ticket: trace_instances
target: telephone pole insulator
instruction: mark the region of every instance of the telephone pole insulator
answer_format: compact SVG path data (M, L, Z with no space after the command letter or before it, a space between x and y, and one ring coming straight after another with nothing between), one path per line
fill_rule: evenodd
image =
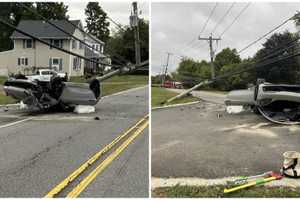
M213 41L218 41L222 39L220 38L214 38L213 39L212 34L207 38L203 38L199 36L199 38L197 39L201 40L205 40L209 42L210 52L210 59L211 63L210 61L211 67L211 77L212 79L215 78L215 67L213 62L214 60L214 55L215 57L214 53L215 53L213 49Z

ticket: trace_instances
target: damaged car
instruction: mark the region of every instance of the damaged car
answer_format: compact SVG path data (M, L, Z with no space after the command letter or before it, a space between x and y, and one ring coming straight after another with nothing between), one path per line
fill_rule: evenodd
M100 100L101 96L101 88L100 81L96 79L93 79L87 83L82 83L64 82L63 78L58 76L52 76L50 81L39 81L37 80L33 81L24 76L10 77L4 84L4 90L7 95L12 97L22 102L27 105L30 110L41 110L46 111L52 109L58 108L65 111L72 111L78 105L85 105L94 106Z
M266 82L262 79L259 79L255 86L249 88L244 90L236 90L229 92L225 100L226 106L242 106L246 108L249 107L256 113L260 114L269 120L275 123L284 124L300 124L300 85L278 84L274 84Z

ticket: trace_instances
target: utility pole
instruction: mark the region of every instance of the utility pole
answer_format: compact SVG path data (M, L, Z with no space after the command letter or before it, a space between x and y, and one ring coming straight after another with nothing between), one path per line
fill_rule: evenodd
M168 52L167 53L167 61L165 67L163 69L162 84L163 87L168 71L168 67L170 55L172 55L172 53Z
M212 79L215 78L215 69L213 61L214 61L214 53L215 53L213 49L213 41L218 41L222 39L220 38L213 38L212 35L212 34L207 38L201 38L200 35L198 39L201 40L205 40L209 42L210 51L211 67L211 77Z
M135 48L135 60L137 65L141 63L140 43L139 28L139 22L138 11L137 2L132 2L133 12L130 17L130 24L133 29L134 27Z

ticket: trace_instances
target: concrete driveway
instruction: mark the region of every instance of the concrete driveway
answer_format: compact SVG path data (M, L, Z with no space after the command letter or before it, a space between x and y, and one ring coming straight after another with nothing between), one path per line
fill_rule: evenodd
M300 151L300 126L284 126L271 123L259 115L254 114L250 111L238 114L226 114L224 105L212 102L203 101L197 104L186 106L156 110L152 111L152 177L186 177L217 178L256 174L272 170L277 171L281 168L283 159L282 153L286 151L293 150ZM213 95L208 98L204 97L204 99L214 98Z

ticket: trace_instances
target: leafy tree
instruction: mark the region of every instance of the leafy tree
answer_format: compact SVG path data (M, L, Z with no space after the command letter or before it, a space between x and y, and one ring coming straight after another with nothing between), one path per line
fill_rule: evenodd
M33 13L24 8L22 5L24 5L36 11L47 18L52 19L63 19L68 17L66 14L69 8L62 3L46 2L48 3L36 3L36 4L28 2L17 3L15 2L4 2L0 4L0 17L16 27L21 20L36 20L41 19ZM5 51L13 48L13 44L9 37L10 37L14 30L4 25L0 24L0 51Z
M49 2L46 2L42 3L36 3L36 8L37 12L41 14L48 19L55 20L61 20L69 18L69 17L67 14L68 10L68 6L64 5L64 3Z
M228 65L241 63L241 59L236 50L237 49L224 48L221 52L217 54L214 61L215 67L215 69L218 75L218 72L223 66Z
M121 55L126 60L132 63L135 63L135 56L134 35L134 31L132 28L128 27L124 27L124 28L117 31L111 37L108 41L106 45L106 50L108 54L112 56L117 55ZM144 61L149 59L149 22L142 19L140 19L139 22L140 45L141 47L141 61ZM115 57L116 60L119 57Z
M87 31L95 36L99 39L105 42L109 39L110 32L109 27L110 23L106 20L107 16L106 12L102 9L98 2L89 2L85 10L86 18L86 24Z
M255 70L255 76L259 78L263 78L270 82L277 83L291 83L289 84L299 83L299 75L300 69L299 60L295 57L296 58L291 58L278 62L267 65L261 68ZM257 63L264 59L271 60L280 56L283 56L287 54L290 54L297 51L298 45L288 49L286 51L282 51L274 55L274 51L290 46L292 41L295 39L295 35L287 31L283 33L275 33L263 44L263 48L261 49L255 54L254 59ZM271 55L273 56L266 56Z

